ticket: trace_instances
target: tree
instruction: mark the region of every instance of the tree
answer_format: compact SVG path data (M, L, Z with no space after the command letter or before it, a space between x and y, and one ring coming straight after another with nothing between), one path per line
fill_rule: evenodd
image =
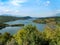
M6 43L11 37L10 33L7 33L7 32L3 34L0 38L0 45L5 45Z
M17 43L19 44L17 45L40 45L40 39L41 41L40 36L41 34L40 33L36 28L35 26L29 25L25 27L17 32L18 33L14 35L15 38Z

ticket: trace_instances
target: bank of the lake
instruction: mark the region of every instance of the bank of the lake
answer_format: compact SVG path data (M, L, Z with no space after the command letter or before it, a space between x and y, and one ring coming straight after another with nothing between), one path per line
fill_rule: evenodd
M57 24L60 23L60 17L45 17L41 18L38 18L34 20L33 21L33 22L41 24L45 24L50 23L52 22Z
M45 27L45 24L41 24L35 23L32 21L36 19L34 17L33 19L23 20L19 20L7 22L4 23L7 24L11 25L18 24L24 24L25 26L29 24L35 25L36 26L38 30L42 31ZM23 27L19 26L17 27L6 27L0 30L0 33L3 33L8 32L12 34L14 34L15 33Z

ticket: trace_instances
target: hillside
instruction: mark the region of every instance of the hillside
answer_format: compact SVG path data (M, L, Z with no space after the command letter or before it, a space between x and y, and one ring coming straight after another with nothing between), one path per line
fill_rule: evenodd
M32 21L36 23L41 23L46 24L47 23L54 22L59 23L60 21L60 17L56 16L54 17L48 17L38 18L35 20Z
M21 19L20 20L30 19L32 17L27 16L25 17L21 17L9 16L0 16L0 23L8 22L9 21L13 21Z

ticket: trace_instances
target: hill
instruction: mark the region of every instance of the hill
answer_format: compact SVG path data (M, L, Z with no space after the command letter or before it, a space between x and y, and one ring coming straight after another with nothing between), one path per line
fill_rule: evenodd
M20 20L24 20L32 18L28 16L24 17L20 17L10 16L0 16L0 23L2 23L10 21Z
M59 16L56 16L52 17L48 17L38 18L35 20L33 20L33 22L38 23L43 23L44 24L52 22L55 23L59 23L60 21L60 16L58 17Z

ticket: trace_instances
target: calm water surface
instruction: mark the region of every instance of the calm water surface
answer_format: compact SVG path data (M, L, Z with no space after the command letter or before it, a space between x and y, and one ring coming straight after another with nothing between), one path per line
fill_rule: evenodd
M42 31L45 27L45 24L39 24L32 22L34 19L29 19L27 20L19 20L8 22L5 23L7 24L11 24L9 25L16 24L22 24L26 25L31 24L36 26L38 30ZM1 33L10 32L8 33L14 34L15 33L23 27L7 27L2 29L1 28L0 33Z

